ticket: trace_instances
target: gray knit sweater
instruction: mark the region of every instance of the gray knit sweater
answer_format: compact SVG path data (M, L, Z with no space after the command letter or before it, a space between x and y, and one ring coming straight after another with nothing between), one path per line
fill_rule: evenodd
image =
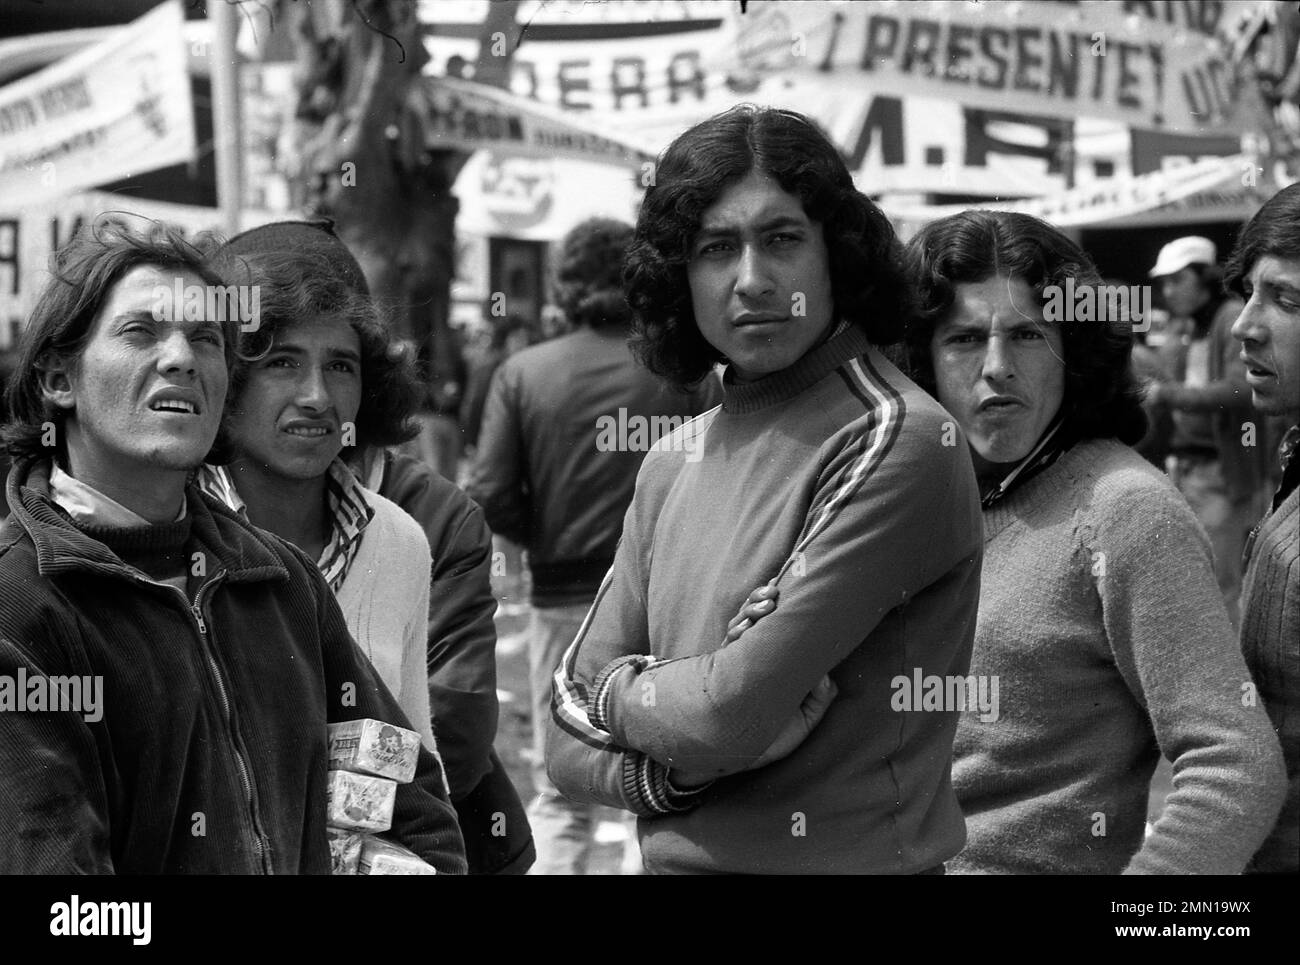
M1300 489L1296 489L1262 522L1256 534L1243 587L1242 649L1269 716L1280 738L1288 776L1287 798L1275 828L1250 864L1252 872L1300 872Z
M957 872L1039 873L1239 873L1266 835L1282 802L1284 779L1278 743L1259 701L1243 700L1251 682L1218 592L1206 536L1180 495L1161 474L1126 446L1107 439L1077 444L1048 469L984 513L986 546L972 674L998 677L1000 701L996 720L981 721L978 711L963 713L954 747L953 782L967 820L968 845L948 868ZM1173 763L1175 788L1151 834L1144 839L1148 785L1161 752Z

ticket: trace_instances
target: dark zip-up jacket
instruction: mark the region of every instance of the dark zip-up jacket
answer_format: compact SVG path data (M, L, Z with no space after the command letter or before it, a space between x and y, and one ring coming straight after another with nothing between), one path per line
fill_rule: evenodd
M534 607L550 607L592 601L613 560L642 459L656 440L687 420L716 406L721 400L721 386L711 373L689 392L680 392L637 362L627 344L627 333L621 329L581 329L519 352L502 363L492 379L482 421L477 454L467 492L482 508L491 531L527 549Z
M330 873L325 829L326 724L369 716L409 727L409 723L349 634L338 606L315 566L293 546L244 522L191 487L187 490L189 592L151 579L73 523L48 497L49 461L22 460L10 472L7 491L12 514L0 530L0 681L49 676L103 677L101 717L74 710L0 710L0 873ZM406 845L445 874L466 871L463 845L438 758L421 748L416 779L399 787L390 837Z

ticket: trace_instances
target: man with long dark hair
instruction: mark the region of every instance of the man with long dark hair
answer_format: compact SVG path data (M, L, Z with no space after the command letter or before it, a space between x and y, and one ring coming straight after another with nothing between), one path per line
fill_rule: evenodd
M975 479L958 431L944 411L892 365L877 347L900 337L909 302L900 246L887 219L855 186L836 148L807 118L792 112L741 106L702 123L680 136L661 156L642 206L624 277L644 364L684 385L700 379L719 361L727 364L723 405L662 439L643 464L613 566L558 672L547 749L548 770L562 793L635 811L646 867L653 872L935 872L963 846L964 826L949 779L954 707L897 713L898 681L964 675L969 661L982 553ZM731 619L754 587L770 583L781 607L749 628Z
M991 718L967 708L954 743L953 781L967 822L968 845L952 864L957 872L1026 873L1239 873L1266 832L1281 800L1280 763L1276 744L1258 702L1242 698L1250 680L1218 591L1206 538L1187 505L1163 475L1130 448L1146 429L1140 390L1130 365L1131 337L1128 319L1047 309L1065 289L1098 295L1101 278L1088 256L1059 230L1026 214L972 210L928 224L909 244L919 303L907 337L913 371L964 429L983 498L985 550L972 674L999 681L1003 711ZM1176 784L1149 832L1144 834L1149 782L1161 755L1172 763Z
M225 426L230 465L206 467L199 480L206 492L307 552L335 592L352 634L390 688L428 747L441 753L473 873L515 873L532 862L528 824L521 803L492 748L497 722L494 601L489 581L490 539L480 511L460 490L422 464L387 448L411 438L418 390L412 361L391 335L357 262L327 221L262 224L232 239L220 252L227 274L258 286L261 309L257 329L244 334L232 378Z

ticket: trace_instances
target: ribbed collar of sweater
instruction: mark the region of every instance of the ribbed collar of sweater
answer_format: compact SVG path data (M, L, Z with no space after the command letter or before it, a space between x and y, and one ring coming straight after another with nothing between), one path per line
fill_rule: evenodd
M866 334L857 324L849 324L846 328L812 349L791 366L752 382L738 383L730 380L730 369L724 379L724 411L737 414L751 413L792 399L827 376L846 361L864 354L871 346Z
M187 572L186 546L190 539L192 516L187 514L185 518L173 522L131 527L122 527L74 521L74 525L89 537L104 544L125 563L140 570L154 580L165 581Z

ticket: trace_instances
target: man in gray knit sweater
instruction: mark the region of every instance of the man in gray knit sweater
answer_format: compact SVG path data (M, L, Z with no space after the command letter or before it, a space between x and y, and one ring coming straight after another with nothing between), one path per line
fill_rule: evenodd
M1293 423L1281 445L1283 479L1269 510L1250 536L1245 553L1241 639L1243 653L1282 746L1288 781L1287 796L1277 824L1246 870L1261 873L1297 873L1300 869L1300 457L1300 340L1300 183L1282 190L1264 205L1243 231L1228 266L1226 284L1248 301L1230 332L1240 341L1254 406L1263 414L1285 416Z

